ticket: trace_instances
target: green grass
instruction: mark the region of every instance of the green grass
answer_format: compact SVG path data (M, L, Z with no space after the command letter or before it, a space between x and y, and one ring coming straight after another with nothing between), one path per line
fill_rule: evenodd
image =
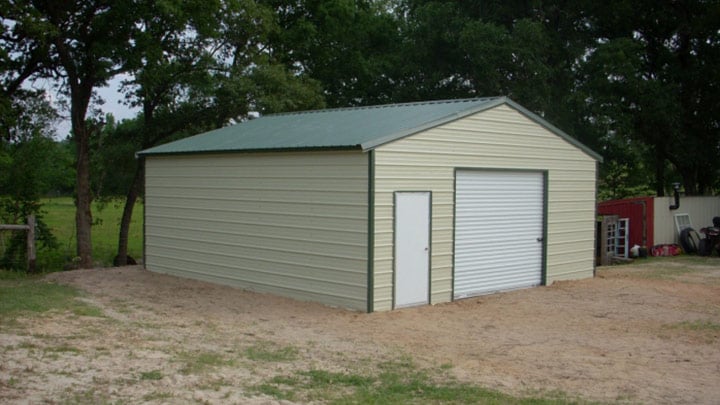
M556 404L579 403L560 395L518 398L470 384L459 382L446 374L447 369L442 367L437 369L418 369L411 361L403 360L379 364L377 372L366 374L346 372L334 372L316 369L298 372L289 376L277 376L254 387L255 392L271 396L277 399L304 402L324 402L332 404L395 404L400 403L441 404Z
M76 255L75 226L75 207L72 197L56 197L42 200L44 213L43 219L51 229L58 241L59 247L53 250L40 249L38 253L38 266L44 271L56 271L71 263ZM92 211L94 224L92 228L93 254L94 261L103 266L111 265L117 251L119 227L123 208L124 200L117 199L104 204L93 202ZM128 247L129 255L136 259L140 259L142 255L143 236L142 231L143 203L136 203L131 224Z
M140 380L148 380L153 381L160 380L164 377L163 376L162 372L159 370L152 370L154 371L145 372L141 372L140 375Z
M679 332L686 338L691 338L699 342L712 345L716 345L720 338L720 323L709 320L697 320L693 321L684 321L665 325L667 329Z
M164 403L171 403L167 401L175 397L172 393L160 391L156 391L145 395L142 399L146 402L150 402L154 401Z
M102 316L102 312L97 308L91 306L77 299L80 295L79 291L71 287L45 282L36 277L27 276L14 272L0 270L0 321L8 321L27 314L48 312L52 310L63 311L69 311L78 316Z
M245 354L247 358L254 361L269 362L287 362L296 360L298 356L298 349L292 346L278 347L268 343L264 343L256 345L250 347L245 350Z
M689 255L681 255L673 257L652 257L645 259L639 259L629 264L618 266L604 266L598 269L601 275L604 272L615 273L638 278L661 280L671 280L687 282L699 282L703 284L713 283L717 283L717 277L707 277L718 270L720 266L720 258L716 257L704 257Z
M676 329L691 331L700 332L706 332L715 333L720 332L720 323L709 321L695 320L697 321L686 321L675 323L670 325L671 328Z
M184 374L199 374L220 367L227 366L231 366L235 364L235 359L227 357L219 353L207 351L209 352L183 352L178 354L178 360L184 364L180 371Z

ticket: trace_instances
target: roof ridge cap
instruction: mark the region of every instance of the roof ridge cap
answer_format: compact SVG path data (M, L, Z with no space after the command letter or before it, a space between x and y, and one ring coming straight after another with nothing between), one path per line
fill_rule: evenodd
M445 99L418 101L399 103L393 103L363 106L341 107L322 109L297 111L276 113L264 115L264 117L272 117L298 115L324 113L330 112L345 111L368 110L373 109L392 108L423 105L442 104L483 101L484 102L491 100L504 98L501 96L494 96L492 97L481 97L454 99Z

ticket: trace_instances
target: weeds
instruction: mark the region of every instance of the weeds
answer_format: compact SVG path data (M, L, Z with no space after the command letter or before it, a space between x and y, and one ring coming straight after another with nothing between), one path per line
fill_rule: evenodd
M146 372L141 372L140 375L140 380L144 381L148 380L151 381L155 381L160 380L164 377L160 370L153 370L152 371Z
M181 368L180 372L184 374L199 374L215 368L226 366L231 366L235 364L235 359L228 359L221 354L213 352L183 352L178 355L180 361L185 365Z
M150 402L154 401L167 402L163 400L168 400L175 397L172 393L160 391L156 391L145 395L142 398L144 402Z
M266 343L262 343L248 348L244 351L247 358L254 361L269 362L288 362L296 360L299 352L298 349L292 346L279 347Z
M254 387L254 391L282 400L309 401L316 401L334 404L386 404L409 403L458 404L559 404L576 402L560 397L547 398L541 397L517 398L495 391L460 382L446 375L447 366L436 369L420 369L408 359L401 359L397 361L379 363L377 372L365 374L350 372L334 372L316 369L305 371L299 371L292 375L275 377Z
M686 321L675 324L672 326L675 328L694 331L701 331L720 332L720 323L716 323L711 321L702 321L699 320L695 321Z

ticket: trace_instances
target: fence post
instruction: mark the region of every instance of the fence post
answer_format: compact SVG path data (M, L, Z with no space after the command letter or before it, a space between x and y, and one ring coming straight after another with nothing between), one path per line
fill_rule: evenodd
M30 273L34 273L36 269L36 255L35 236L35 232L36 220L34 215L30 215L27 219L27 249L28 271Z

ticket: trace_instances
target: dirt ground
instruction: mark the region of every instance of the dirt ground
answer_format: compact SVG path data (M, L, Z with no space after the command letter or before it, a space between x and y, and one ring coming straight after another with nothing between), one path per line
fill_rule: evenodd
M716 404L720 401L720 259L693 262L655 259L644 264L599 269L597 278L468 299L452 303L371 314L365 314L153 273L134 267L63 272L48 276L51 280L78 287L86 293L83 300L101 309L105 317L90 317L56 313L44 315L0 331L0 403L107 402L197 403L274 403L283 402L247 388L280 374L303 369L348 370L372 366L385 359L411 357L419 367L444 367L459 380L518 396L560 392L572 398L606 402ZM181 360L193 353L221 353L239 360L202 372L187 372L188 363ZM242 357L252 347L297 348L297 355L290 361L252 361ZM693 271L676 270L693 265Z

